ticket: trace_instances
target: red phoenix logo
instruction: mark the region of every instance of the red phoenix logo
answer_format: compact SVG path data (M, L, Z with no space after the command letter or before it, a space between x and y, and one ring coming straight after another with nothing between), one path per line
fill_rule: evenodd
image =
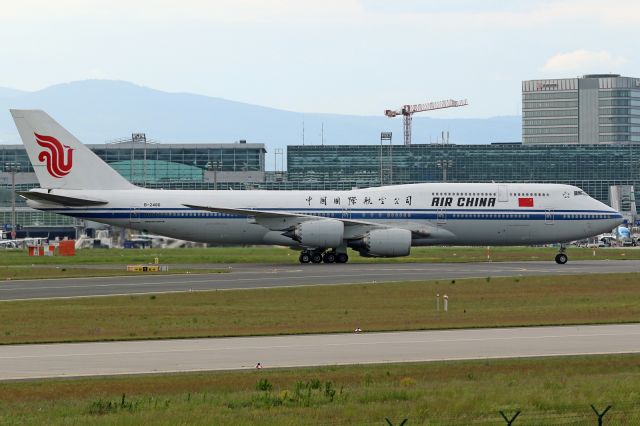
M50 175L56 178L60 178L65 176L70 172L72 165L73 149L66 145L64 145L54 137L41 135L34 133L37 144L45 149L39 153L38 160L46 163L47 170Z

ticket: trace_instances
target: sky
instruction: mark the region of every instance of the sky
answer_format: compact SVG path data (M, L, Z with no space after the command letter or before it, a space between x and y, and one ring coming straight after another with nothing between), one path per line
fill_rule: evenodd
M123 80L165 91L195 93L293 111L382 116L384 109L444 99L468 99L469 106L432 112L429 116L447 118L476 118L520 114L521 80L544 78L569 78L588 73L615 73L639 76L640 56L636 54L640 28L633 17L640 16L640 3L636 0L484 0L308 0L109 0L23 0L3 3L0 9L0 70L0 87L34 91L59 83L89 79Z

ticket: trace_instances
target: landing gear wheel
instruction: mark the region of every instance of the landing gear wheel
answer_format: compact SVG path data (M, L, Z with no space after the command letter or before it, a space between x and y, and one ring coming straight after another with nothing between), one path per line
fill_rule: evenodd
M338 253L336 256L336 263L347 263L348 261L348 255L345 253Z
M321 263L322 261L322 255L319 253L315 253L311 254L311 262L317 264Z
M560 253L555 256L555 262L558 264L566 264L568 260L568 256L567 255L563 253Z
M300 263L305 264L309 263L311 261L311 257L309 253L307 252L302 252L299 257L299 259Z
M323 259L324 263L335 263L336 261L336 254L333 252L328 252L324 254Z

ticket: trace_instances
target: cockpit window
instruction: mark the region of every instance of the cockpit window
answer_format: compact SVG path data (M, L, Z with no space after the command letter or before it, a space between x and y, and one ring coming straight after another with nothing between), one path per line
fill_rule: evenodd
M574 191L574 196L577 196L584 195L586 194L582 191Z

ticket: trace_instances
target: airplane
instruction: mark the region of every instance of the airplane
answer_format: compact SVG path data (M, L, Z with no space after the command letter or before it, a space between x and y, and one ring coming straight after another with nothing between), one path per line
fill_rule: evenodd
M300 263L347 263L347 247L366 257L396 257L409 255L411 247L439 245L523 245L562 243L554 261L563 265L568 259L564 243L610 231L624 221L619 212L592 198L575 186L558 184L512 183L423 183L385 186L342 191L320 190L272 191L160 190L141 188L130 183L42 110L10 110L41 187L18 193L35 209L202 243L287 246L300 251Z
M17 248L22 247L25 245L39 245L44 242L48 241L48 238L40 237L34 237L32 238L10 239L0 239L0 247L5 248Z

